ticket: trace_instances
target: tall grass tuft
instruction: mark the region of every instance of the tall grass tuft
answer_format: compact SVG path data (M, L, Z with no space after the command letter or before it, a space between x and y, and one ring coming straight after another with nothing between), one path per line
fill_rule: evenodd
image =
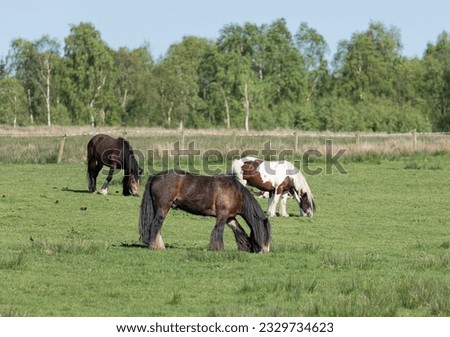
M0 257L0 269L15 269L22 265L24 261L24 257L25 253L23 251L13 256L4 256Z
M26 317L30 315L26 314L28 313L22 312L20 310L9 307L2 309L0 309L0 317Z
M450 315L450 303L447 298L450 298L450 285L446 282L438 280L421 280L411 278L407 278L397 286L396 292L397 294L399 303L406 309L416 309L421 308L427 311L429 316L446 316Z
M40 241L42 242L32 241L29 249L32 251L36 251L46 255L69 254L87 254L85 255L96 254L100 250L99 246L90 242L82 240L69 240L62 242L48 242Z

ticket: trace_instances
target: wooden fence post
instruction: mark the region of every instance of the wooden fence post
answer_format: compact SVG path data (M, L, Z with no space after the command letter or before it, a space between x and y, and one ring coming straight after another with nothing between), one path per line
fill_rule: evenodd
M412 132L413 149L414 153L416 151L417 139L417 133L415 128Z
M57 160L57 164L61 163L62 158L64 151L65 143L66 139L66 135L65 135L61 137L59 149Z

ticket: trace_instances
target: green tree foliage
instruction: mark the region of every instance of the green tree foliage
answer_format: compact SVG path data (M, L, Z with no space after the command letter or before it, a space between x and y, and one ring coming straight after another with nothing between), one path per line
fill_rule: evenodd
M262 129L275 126L284 127L293 127L293 118L296 114L296 106L301 103L302 99L306 92L306 73L301 56L297 51L291 35L287 28L285 20L278 20L269 25L259 26L247 23L242 26L233 24L224 27L216 44L216 48L204 57L204 61L201 65L201 84L208 102L208 108L215 104L218 108L210 114L217 117L220 124L224 121L227 127L233 126L248 129L251 123L253 128Z
M438 36L436 43L428 45L422 58L407 58L401 55L402 45L398 29L376 22L370 22L366 31L352 33L349 40L341 41L330 65L328 56L329 50L324 37L303 21L293 36L283 18L268 24L258 25L251 23L225 25L215 41L193 36L185 36L181 42L171 45L166 54L155 62L148 45L132 50L126 48L112 49L102 40L100 32L90 23L73 24L64 42L63 54L59 43L46 35L35 41L13 39L8 57L0 62L0 123L12 125L38 124L123 125L202 128L207 127L254 129L292 128L311 130L408 132L414 129L421 131L450 131L450 40L446 31Z
M116 98L119 102L120 106L120 120L123 125L152 125L151 121L155 119L155 115L158 113L153 102L157 101L158 97L155 87L156 87L155 77L152 71L154 65L154 61L149 50L149 46L144 46L130 51L125 48L120 48L114 56L115 71L116 75L115 88Z
M12 66L17 78L22 82L24 88L28 94L30 113L33 119L36 115L37 122L43 122L45 117L48 126L52 125L52 107L55 103L54 96L54 78L60 66L61 60L59 55L60 45L56 40L52 39L47 36L44 36L38 40L31 42L21 39L16 39L12 41L12 52L10 57Z
M326 57L329 51L328 45L322 35L319 34L314 28L310 28L306 22L301 23L295 36L295 41L298 49L302 57L307 73L307 86L306 103L315 102L316 97L323 95L329 74L328 73L328 63Z
M9 78L0 78L0 97L3 97L0 101L0 124L4 124L12 126L25 125L29 123L27 112L27 107L26 96L22 85L18 79L13 77Z
M367 31L353 34L351 41L342 41L338 47L338 52L335 57L335 69L338 87L342 95L346 96L354 102L369 100L373 97L378 97L391 98L395 95L394 82L397 66L401 58L400 52L401 48L400 36L398 30L394 28L387 29L383 24L371 22Z
M115 75L114 58L113 52L102 40L99 32L89 23L81 23L71 27L69 36L65 40L65 46L64 50L65 56L66 77L65 86L65 103L74 121L80 124L114 124L119 122L118 109L120 102L114 92Z
M443 32L438 37L435 45L429 43L426 49L424 59L424 65L423 92L426 100L428 113L435 129L441 131L450 131L450 38L447 32Z
M352 107L343 125L348 125L343 129L356 129L378 131L407 131L412 129L429 130L430 126L424 115L417 107L421 100L415 97L418 91L411 87L410 82L417 83L418 76L411 73L411 71L419 71L417 64L402 57L400 53L402 47L399 32L395 27L389 28L378 22L371 22L367 31L353 34L350 41L343 41L339 44L338 51L334 58L334 92L341 100L347 100L347 104ZM325 120L333 120L336 118L325 118ZM343 109L337 104L338 109Z
M165 58L156 67L156 71L163 76L164 81L159 83L158 90L161 96L161 109L165 117L165 126L170 127L181 124L190 127L205 127L208 119L205 102L201 99L198 73L200 64L204 56L212 47L212 43L205 39L189 36L191 37L184 37L181 43L170 46Z

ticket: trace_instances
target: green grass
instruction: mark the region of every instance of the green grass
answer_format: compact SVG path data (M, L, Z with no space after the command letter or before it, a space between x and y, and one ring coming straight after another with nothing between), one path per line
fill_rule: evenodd
M450 220L450 155L425 156L421 155L391 160L345 162L346 176L335 173L306 177L316 196L318 208L315 218L297 218L298 207L290 200L287 207L292 217L271 219L273 236L270 254L249 254L237 250L230 229L225 229L225 252L207 251L209 236L215 220L172 210L162 228L167 250L160 252L139 248L137 226L140 198L121 196L119 177L115 177L108 196L86 194L85 166L80 164L1 164L0 199L0 280L0 316L450 316L450 233L448 227ZM259 200L265 210L267 201Z

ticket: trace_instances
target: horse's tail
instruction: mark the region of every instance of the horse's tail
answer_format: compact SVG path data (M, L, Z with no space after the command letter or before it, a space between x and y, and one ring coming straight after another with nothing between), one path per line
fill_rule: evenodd
M139 228L140 236L140 240L147 244L149 243L150 239L150 231L151 225L155 217L155 211L153 201L152 190L151 183L154 177L155 176L150 176L147 182L145 190L143 196L140 208Z
M95 192L96 188L94 174L95 176L96 165L95 150L94 145L92 139L88 142L87 147L87 172L88 188L89 192Z
M270 248L271 226L269 220L259 204L250 191L238 182L236 181L239 190L243 196L242 216L249 226L251 230L250 237L253 252L268 252Z

